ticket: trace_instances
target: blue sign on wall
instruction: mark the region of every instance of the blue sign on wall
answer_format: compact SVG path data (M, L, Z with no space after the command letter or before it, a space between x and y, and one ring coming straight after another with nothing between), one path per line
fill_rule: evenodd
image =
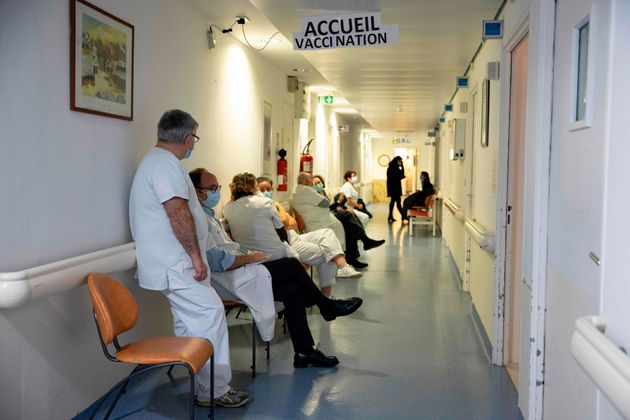
M445 107L444 108L445 112L452 112L453 110L453 105L451 104L445 104Z
M445 123L445 117L440 117L439 119L439 123Z
M503 38L503 20L484 20L483 23L482 37L485 41L485 39L499 39Z
M469 80L467 76L458 76L456 79L456 87L459 88L468 88L469 86Z

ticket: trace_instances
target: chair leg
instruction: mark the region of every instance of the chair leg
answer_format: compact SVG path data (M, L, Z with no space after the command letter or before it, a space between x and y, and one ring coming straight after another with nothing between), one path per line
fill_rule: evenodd
M214 420L214 370L214 354L212 354L211 357L211 362L210 369L211 367L210 382L210 409L209 418L213 419Z
M171 365L168 370L167 373L168 376L171 376L171 373L174 367L174 365Z
M195 384L195 377L194 372L191 367L185 366L188 368L189 374L189 392L190 414L190 420L194 420L195 414L194 392ZM169 370L169 373L172 368L172 366Z
M107 420L109 418L115 407L120 398L125 391L128 381L126 381L120 389L120 390L116 396L113 403L110 406L103 420Z
M266 360L269 360L270 358L270 341L267 341L266 344L266 349L265 347L266 353Z
M256 325L254 321L252 321L252 363L251 367L252 371L252 377L256 377L256 338L257 330Z

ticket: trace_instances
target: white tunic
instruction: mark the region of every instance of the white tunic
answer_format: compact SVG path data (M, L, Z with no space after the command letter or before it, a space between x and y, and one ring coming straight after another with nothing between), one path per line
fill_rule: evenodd
M222 300L235 300L245 303L251 311L262 341L270 341L274 335L276 313L270 275L267 269L261 264L252 264L218 273L212 272L212 285ZM207 216L209 231L209 239L208 250L214 247L236 255L242 255L239 244L232 241L221 225L220 221L213 217Z
M275 229L284 228L281 218L272 200L256 196L250 195L228 202L223 209L223 214L228 222L230 231L235 241L239 243L243 251L261 251L265 253L270 261L288 257L299 258L298 254L285 242L281 241Z
M302 185L298 185L291 199L291 207L301 215L304 221L306 230L310 232L326 228L332 229L340 242L343 249L345 249L345 234L343 226L339 220L331 213L328 206L324 207L319 205L324 201L329 205L328 199L319 194L310 187Z

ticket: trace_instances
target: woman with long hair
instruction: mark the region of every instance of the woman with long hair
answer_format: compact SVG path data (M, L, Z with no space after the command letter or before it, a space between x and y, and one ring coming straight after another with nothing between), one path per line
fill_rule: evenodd
M396 221L393 216L393 209L395 204L403 220L405 217L401 203L402 191L401 180L405 178L403 163L401 156L396 156L389 163L387 171L387 196L390 197L388 222L391 223Z

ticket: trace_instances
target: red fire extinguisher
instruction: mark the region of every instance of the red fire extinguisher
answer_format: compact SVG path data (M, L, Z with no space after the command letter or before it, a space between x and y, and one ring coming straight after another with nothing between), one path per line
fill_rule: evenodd
M280 158L277 162L277 191L287 191L288 167L287 161L285 157L287 153L285 149L281 149L277 152Z
M305 172L313 174L313 160L314 160L313 156L309 154L310 145L314 138L311 138L302 151L300 158L300 172Z

